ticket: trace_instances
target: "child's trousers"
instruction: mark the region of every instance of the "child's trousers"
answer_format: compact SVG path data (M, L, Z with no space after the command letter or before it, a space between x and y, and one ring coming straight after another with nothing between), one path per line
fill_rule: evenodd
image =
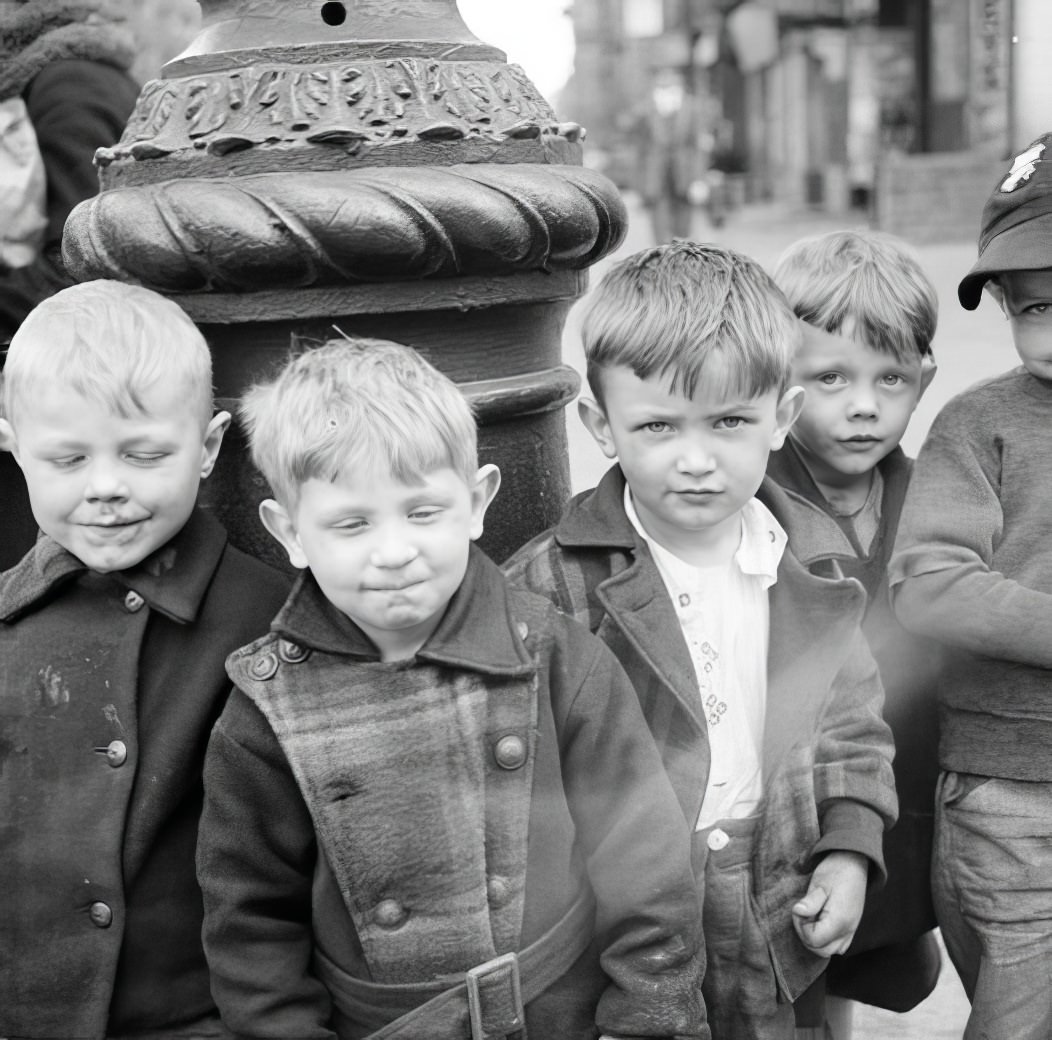
M702 987L713 1040L794 1040L795 1017L792 1005L778 999L778 987L764 933L752 895L752 851L758 817L741 820L727 820L695 833L693 856L696 875L703 890L703 929L706 947L707 965Z
M1052 783L1019 781L945 771L940 777L936 796L935 849L933 861L933 893L937 919L948 951L972 1004L964 1040L1048 1040L1052 1031Z

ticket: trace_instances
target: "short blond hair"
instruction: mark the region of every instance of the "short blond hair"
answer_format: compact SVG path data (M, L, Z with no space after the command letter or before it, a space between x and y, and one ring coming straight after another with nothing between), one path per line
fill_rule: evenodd
M31 408L35 387L60 383L86 398L100 403L121 417L145 414L144 394L157 385L178 387L186 396L187 408L196 410L204 428L213 414L212 363L207 343L193 322L177 304L151 290L111 280L94 280L69 287L39 303L24 320L10 343L3 371L0 404L3 416L17 428L17 409Z
M275 498L287 510L295 509L303 483L312 478L332 482L343 472L359 468L386 467L396 479L411 485L433 471L449 467L471 484L477 472L477 428L469 403L454 383L409 347L381 339L336 339L293 357L273 380L255 385L242 397L239 414L247 430L252 459L269 484Z
M620 364L629 367L638 378L670 374L672 390L692 398L702 377L721 379L721 391L751 397L788 387L792 357L802 333L781 291L757 262L733 250L706 243L679 240L635 253L610 270L597 286L586 306L582 327L589 387L602 408L602 369Z
M800 320L837 335L849 319L854 322L853 336L876 350L903 361L930 353L937 323L938 303L936 290L907 243L890 234L864 229L835 231L797 241L784 252L777 262L774 276Z

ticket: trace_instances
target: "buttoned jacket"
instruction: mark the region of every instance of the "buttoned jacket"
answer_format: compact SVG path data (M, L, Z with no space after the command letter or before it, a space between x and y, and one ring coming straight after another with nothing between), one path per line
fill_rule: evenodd
M767 473L786 493L788 525L794 533L794 555L816 574L844 573L862 580L868 596L862 630L879 668L885 695L883 714L893 734L896 751L893 765L899 804L899 819L885 838L885 861L889 880L882 890L871 894L850 952L858 952L908 941L936 927L930 881L935 789L938 773L938 728L936 692L940 655L938 645L903 629L891 609L887 567L914 464L898 447L877 465L883 484L879 527L867 552L860 547L848 522L833 516L790 439L781 450L771 455Z
M525 1008L530 1036L585 1040L604 1030L622 1036L708 1036L699 999L698 912L678 807L627 681L607 648L540 598L508 587L497 567L473 548L466 576L433 635L410 662L383 662L366 636L326 600L308 573L297 586L269 635L230 657L229 672L238 687L215 730L209 750L198 868L206 900L205 937L217 1000L229 1027L239 1035L352 1040L379 1028L340 1001L338 988L319 980L350 978L395 986L450 980L482 961L526 947L556 923L583 889L590 888L597 901L594 942L564 976ZM420 1037L437 1038L424 1024Z
M789 543L771 590L767 704L763 744L764 794L753 866L755 900L767 928L772 959L783 995L792 1000L819 974L826 963L803 948L792 927L791 907L805 892L817 858L832 850L856 851L870 858L873 882L883 880L882 833L896 815L889 730L881 718L882 691L875 665L859 630L866 598L858 581L815 577L792 554L793 531L788 529ZM630 677L691 830L698 817L710 767L705 722L692 663L676 613L647 546L630 524L623 507L624 476L615 464L595 489L574 497L559 524L521 548L504 566L509 579L551 599L558 608L585 624L611 647ZM784 493L767 479L757 496L785 528L788 517Z
M224 529L206 514L197 511L177 537L135 569L108 575L93 574L54 541L42 536L28 556L0 577L0 906L0 1036L26 1038L99 1038L177 1029L215 1014L200 935L202 908L193 862L202 794L201 774L207 738L230 688L223 661L232 649L266 628L288 590L284 577L227 545Z

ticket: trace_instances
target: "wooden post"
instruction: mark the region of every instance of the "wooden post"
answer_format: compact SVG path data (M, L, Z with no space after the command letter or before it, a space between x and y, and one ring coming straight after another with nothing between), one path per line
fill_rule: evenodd
M558 518L569 490L563 407L577 392L577 375L559 361L565 313L585 288L587 267L620 244L627 219L617 190L607 179L581 165L581 127L560 122L519 67L469 33L453 0L202 0L204 28L189 50L165 67L165 78L146 84L120 143L97 154L102 192L76 209L67 224L63 255L77 278L109 277L138 282L174 297L201 327L213 350L219 397L232 398L291 351L345 333L394 339L409 344L462 385L477 407L482 461L500 464L506 480L490 516L483 547L498 560ZM205 494L239 545L273 561L280 558L257 524L256 505L267 492L235 433Z

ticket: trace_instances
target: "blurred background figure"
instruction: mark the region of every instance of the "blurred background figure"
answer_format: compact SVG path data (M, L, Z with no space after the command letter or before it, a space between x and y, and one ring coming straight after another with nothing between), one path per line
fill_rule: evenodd
M0 174L0 216L15 211L36 221L38 238L28 235L19 242L18 264L0 261L0 351L4 347L35 304L72 283L61 262L61 238L67 215L76 204L98 192L98 176L92 160L97 148L118 142L144 80L158 76L164 63L184 49L200 27L200 10L197 0L0 0L0 111L11 111L12 147L39 172L34 191L25 191L12 163L10 180ZM15 563L31 545L36 533L20 473L11 457L0 452L0 570Z

